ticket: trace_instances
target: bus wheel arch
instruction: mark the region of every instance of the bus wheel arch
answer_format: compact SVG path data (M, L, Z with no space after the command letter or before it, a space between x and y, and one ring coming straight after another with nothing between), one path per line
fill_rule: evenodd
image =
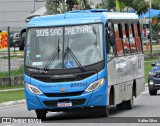
M125 102L126 109L130 110L131 109L133 108L134 102L134 97L136 97L136 80L133 81L132 90L131 99Z
M132 91L132 95L136 97L137 96L136 93L136 80L133 81Z
M115 104L114 100L115 102L115 95L114 86L111 86L111 88L109 94L109 105L114 105Z

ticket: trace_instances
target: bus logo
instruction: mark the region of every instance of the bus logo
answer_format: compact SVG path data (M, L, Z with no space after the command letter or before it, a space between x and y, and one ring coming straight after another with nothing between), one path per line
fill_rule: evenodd
M61 92L63 93L67 90L64 88L65 87L61 88Z

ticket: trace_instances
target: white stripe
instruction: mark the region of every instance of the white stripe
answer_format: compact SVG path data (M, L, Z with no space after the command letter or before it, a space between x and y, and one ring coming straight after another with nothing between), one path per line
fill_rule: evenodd
M142 93L142 94L149 93L149 91L145 91L143 92Z

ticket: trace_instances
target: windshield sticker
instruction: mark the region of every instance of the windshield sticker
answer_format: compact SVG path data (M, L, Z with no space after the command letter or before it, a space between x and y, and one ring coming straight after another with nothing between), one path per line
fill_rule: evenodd
M43 56L39 55L36 55L36 58L41 58Z
M34 62L33 61L32 66L42 66L43 64L43 62Z
M84 25L82 26L69 27L65 27L65 35L71 35L80 34L84 34L89 33L89 34L93 33L93 29L92 26L86 25ZM56 28L52 29L50 28L48 29L40 29L36 30L36 37L47 36L59 36L63 35L63 29L61 28Z
M73 68L73 61L66 61L65 64L66 68Z

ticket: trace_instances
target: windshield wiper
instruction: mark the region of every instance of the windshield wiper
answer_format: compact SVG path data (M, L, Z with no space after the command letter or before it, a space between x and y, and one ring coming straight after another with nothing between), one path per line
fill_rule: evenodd
M82 72L84 72L85 71L83 67L76 57L73 53L69 47L67 47L66 52L65 56L64 54L64 59L67 54L68 53L69 53L79 67Z
M58 45L56 49L52 54L48 61L45 65L44 68L44 70L47 70L50 66L57 56L58 56L58 60L59 58L59 54L60 50L59 45L59 38L58 40Z

